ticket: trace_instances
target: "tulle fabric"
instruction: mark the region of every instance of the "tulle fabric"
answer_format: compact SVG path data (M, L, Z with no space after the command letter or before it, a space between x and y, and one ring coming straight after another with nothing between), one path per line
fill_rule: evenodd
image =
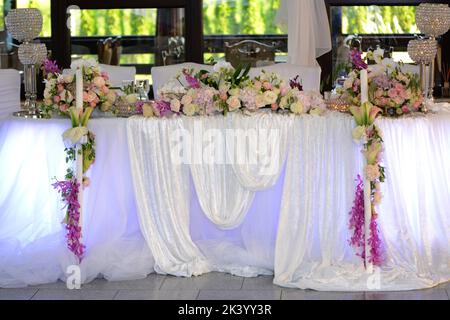
M165 119L92 119L89 126L97 137L97 160L89 173L92 183L85 191L84 241L87 247L86 255L81 265L83 284L99 276L111 280L140 279L152 272L189 276L214 270L248 277L274 273L276 285L323 290L405 290L430 287L450 279L450 228L448 215L450 170L447 165L450 154L450 113L420 117L378 121L385 139L384 163L387 169L387 181L383 186L384 199L379 209L379 223L386 259L385 265L373 275L366 275L361 259L349 245L348 213L352 205L355 175L361 172L362 158L359 148L351 139L351 131L355 124L350 116L332 113L321 117L304 115L300 117L274 116L274 127L286 125L289 144L271 179L261 177L255 167L243 167L227 171L236 176L243 174L238 184L253 185L254 198L240 223L234 228L225 230L211 221L200 203L202 189L195 186L189 165L173 165L166 141L172 129L186 128L187 118ZM12 119L0 124L0 287L14 287L52 282L66 277L67 267L77 261L66 248L62 220L64 214L55 192L51 187L53 177L62 178L66 169L61 134L69 125L68 119L30 120ZM244 117L240 126L250 125ZM225 121L239 121L232 117Z

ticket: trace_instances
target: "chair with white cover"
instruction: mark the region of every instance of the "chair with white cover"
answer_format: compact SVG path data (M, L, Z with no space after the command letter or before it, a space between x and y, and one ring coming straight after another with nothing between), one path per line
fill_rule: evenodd
M12 115L12 113L20 110L20 96L21 80L19 71L12 69L0 69L0 120L8 117Z
M151 71L153 82L153 87L154 97L157 98L158 96L157 94L158 90L171 80L175 78L183 69L194 69L195 72L202 70L212 71L213 66L209 65L205 65L196 63L192 63L188 62L189 63L185 63L163 66L153 67Z
M100 71L108 73L111 84L114 87L121 87L123 83L123 81L130 80L135 80L136 72L136 68L134 67L116 66L110 65L100 64Z
M267 72L279 74L282 79L288 84L290 80L294 78L298 75L301 82L305 91L313 91L320 92L320 87L321 69L319 66L315 67L303 66L295 65L287 63L281 63L273 65L264 67L252 68L249 73L250 77L254 77L260 74L263 70Z

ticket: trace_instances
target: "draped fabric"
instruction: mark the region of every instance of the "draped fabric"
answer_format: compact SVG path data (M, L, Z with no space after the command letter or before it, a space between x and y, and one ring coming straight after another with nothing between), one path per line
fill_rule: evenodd
M12 112L19 111L20 107L20 86L21 80L20 75L18 71L14 69L0 69L0 98L1 96L0 105L0 120L4 119L12 115Z
M314 66L318 65L316 59L331 50L331 37L326 6L324 0L300 0L296 1L286 0L282 0L277 19L282 24L288 26L288 54L290 63L305 66Z
M450 141L450 114L398 119L382 119L378 124L383 133L384 145L384 164L387 169L387 181L382 187L384 198L378 210L380 232L384 245L385 265L373 275L366 274L360 258L356 256L347 241L350 237L347 225L349 209L352 205L353 185L348 182L360 172L361 156L351 151L351 141L342 138L352 127L351 119L343 119L338 124L319 119L297 122L293 134L302 134L309 143L298 143L292 148L288 159L275 256L275 283L284 286L332 291L337 290L356 291L377 290L409 290L430 287L450 279L450 221L448 211L450 204L449 192L450 170L444 159L449 159ZM294 195L291 190L302 190L301 196Z
M167 273L179 276L186 276L199 275L209 271L209 267L205 259L191 239L189 233L189 192L188 167L182 164L171 161L171 134L180 128L182 120L180 118L172 120L168 119L137 119L129 122L128 130L131 165L133 176L134 190L136 195L140 222L142 232L155 258L155 270L160 273Z
M384 164L387 169L387 182L381 187L384 197L379 209L379 227L384 246L385 265L372 275L366 274L362 260L348 243L351 233L347 225L353 200L356 174L361 173L362 157L359 146L352 141L353 119L347 115L329 113L323 116L293 116L263 113L246 117L237 114L226 117L154 119L135 118L123 119L92 119L89 126L97 136L97 159L88 174L92 182L85 191L84 208L84 240L88 250L81 266L84 284L101 275L109 280L139 279L154 271L181 276L197 275L214 270L244 276L274 273L274 283L282 286L326 290L405 290L431 287L450 280L449 202L450 114L441 113L398 119L380 119L378 124L382 130L385 143ZM62 224L63 210L51 185L53 176L62 177L66 168L61 135L70 124L68 120L30 120L12 119L0 124L0 288L45 283L65 278L66 267L74 263L74 257L66 248ZM270 159L280 156L273 170L262 172L260 166L247 164L209 165L200 162L198 168L182 159L190 159L181 148L189 139L196 120L204 127L222 132L230 128L269 128L279 130L279 150L272 144L267 150ZM230 188L241 195L225 192L214 198L228 207L229 212L214 204L204 192L220 192ZM203 141L203 134L200 143L201 153L222 146L216 141ZM236 225L231 228L216 225L215 218ZM228 155L230 142L226 140L221 152ZM242 195L253 193L252 202Z

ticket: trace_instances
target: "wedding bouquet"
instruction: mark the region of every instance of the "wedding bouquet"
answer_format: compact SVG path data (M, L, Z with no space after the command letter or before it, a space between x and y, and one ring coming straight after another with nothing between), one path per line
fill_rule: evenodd
M388 58L383 58L385 52L379 48L373 52L369 51L367 55L369 59L373 60L377 63L373 65L367 65L361 57L361 53L355 49L351 54L352 61L355 68L349 75L343 86L343 97L349 101L352 105L360 105L361 95L360 70L364 69L368 69L369 96L369 101L374 105L382 109L386 115L396 116L413 112L421 111L423 103L423 95L420 86L419 75L403 71L403 67L402 63L397 63Z
M260 75L251 80L249 76L249 68L240 68L234 69L228 62L222 61L215 65L212 72L203 70L197 73L192 70L185 70L173 80L168 83L158 91L159 98L154 105L154 112L156 116L167 116L171 114L183 114L187 116L204 115L211 115L217 113L225 114L240 110L248 114L263 108L270 108L274 111L286 110L295 114L309 113L316 114L322 113L326 107L320 93L305 92L300 90L301 86L295 81L291 81L291 87L287 84L276 74L263 71Z
M70 116L69 109L75 106L75 98L76 94L75 81L75 70L82 67L83 77L83 106L88 107L97 108L104 112L110 111L115 103L117 97L115 92L110 90L111 86L107 72L101 72L96 60L90 59L88 60L78 60L72 63L71 69L61 72L55 62L49 60L45 61L43 68L45 79L44 101L41 107L42 111L47 117L51 117L52 113L58 112L65 115Z

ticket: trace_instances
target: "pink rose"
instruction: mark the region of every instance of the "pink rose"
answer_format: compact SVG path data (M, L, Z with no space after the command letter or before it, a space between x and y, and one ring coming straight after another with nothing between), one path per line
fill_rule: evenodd
M254 87L258 90L260 90L262 86L261 82L259 81L255 81L254 83Z
M403 91L405 89L403 85L400 83L396 83L395 85L395 89L398 91Z
M389 97L393 99L396 97L397 97L397 90L395 88L391 88L390 90L389 88L388 95Z
M271 107L272 111L277 111L279 109L279 105L276 103L272 104Z
M287 87L283 86L280 88L280 92L281 96L285 96L287 93L289 89Z
M108 94L110 90L109 89L107 86L103 86L102 89L101 89L104 94Z
M53 98L54 102L55 103L59 103L61 101L61 97L60 96L56 96Z
M404 99L402 97L398 96L393 99L394 101L397 105L401 105L404 101Z
M407 105L403 105L402 108L403 113L405 113L405 114L410 112L409 107Z
M95 108L97 104L95 101L92 101L89 103L91 107Z
M263 84L263 88L266 90L271 90L272 88L272 84L268 82L264 82Z
M101 72L101 75L105 81L109 80L109 75L105 72Z
M93 80L94 85L99 88L102 88L106 83L104 78L102 77L95 77Z

